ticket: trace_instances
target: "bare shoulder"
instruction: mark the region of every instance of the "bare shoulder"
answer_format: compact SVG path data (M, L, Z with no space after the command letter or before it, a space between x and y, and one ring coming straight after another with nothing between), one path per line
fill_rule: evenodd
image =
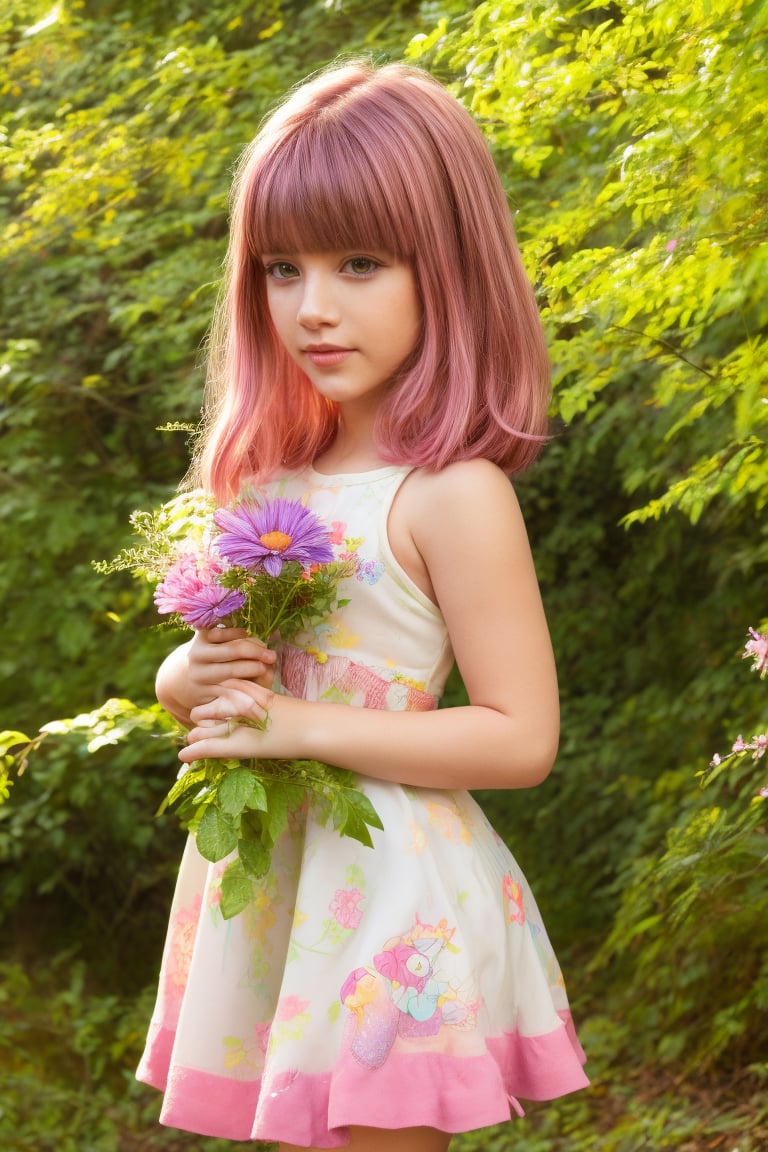
M411 473L399 492L390 515L388 528L391 547L400 564L427 596L435 602L440 603L437 575L449 568L455 572L474 566L480 558L487 569L492 554L507 564L512 556L526 556L529 550L526 531L513 487L508 477L496 465L486 460L478 459L455 463L438 472L418 470Z
M470 532L471 537L462 541L465 546L489 544L490 540L477 538L479 534L492 529L495 536L522 520L517 499L510 478L494 464L484 458L457 462L438 472L419 471L411 475L407 486L408 510L412 530L416 539L443 533Z
M418 469L411 474L411 483L425 492L459 493L463 491L487 490L491 488L502 488L506 490L512 486L508 477L497 465L486 459L478 458L467 460L457 461L438 471L428 471L424 469Z

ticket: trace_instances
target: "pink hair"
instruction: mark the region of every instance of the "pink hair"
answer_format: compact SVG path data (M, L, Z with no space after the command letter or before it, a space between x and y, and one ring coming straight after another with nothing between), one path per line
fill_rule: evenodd
M233 186L231 237L222 289L213 321L203 429L189 477L223 499L233 496L243 478L266 479L282 469L305 467L334 440L337 418L335 405L321 398L279 342L268 314L262 252L381 249L412 264L423 308L422 340L393 380L379 412L374 435L382 460L437 469L457 460L485 456L511 475L531 464L546 437L550 368L536 303L520 257L505 196L483 136L469 114L437 81L415 67L393 64L379 68L357 63L329 70L297 89L266 123L242 157Z

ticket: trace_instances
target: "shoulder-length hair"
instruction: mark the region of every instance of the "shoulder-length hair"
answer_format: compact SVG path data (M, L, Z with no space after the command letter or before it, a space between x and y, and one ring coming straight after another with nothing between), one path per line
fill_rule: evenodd
M413 66L355 63L327 70L299 88L272 114L241 158L233 184L230 244L210 338L208 376L201 433L189 478L221 498L231 498L244 478L263 480L282 470L305 467L334 441L338 408L319 395L276 337L267 306L262 253L379 249L412 264L422 307L421 339L392 381L376 418L375 443L382 460L437 470L456 460L485 456L511 475L531 464L546 437L550 368L536 302L521 260L506 199L483 135L468 113L436 80Z

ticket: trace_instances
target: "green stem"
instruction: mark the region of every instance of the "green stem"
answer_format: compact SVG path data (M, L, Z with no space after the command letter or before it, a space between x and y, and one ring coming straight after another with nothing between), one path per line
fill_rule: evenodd
M262 638L265 642L269 637L278 627L281 622L283 613L290 599L293 595L295 591L300 585L304 577L302 576L295 580L289 588L273 619L265 629L266 635Z

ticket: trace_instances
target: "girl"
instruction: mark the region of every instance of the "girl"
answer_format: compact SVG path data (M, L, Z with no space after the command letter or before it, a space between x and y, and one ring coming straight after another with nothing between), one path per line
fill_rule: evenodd
M547 777L558 746L558 704L554 662L524 526L508 477L533 461L546 434L547 358L533 295L522 267L502 189L483 139L472 119L436 81L410 66L353 64L326 72L294 93L265 125L245 154L236 177L225 285L214 323L206 425L193 465L193 479L225 503L247 482L265 495L301 498L332 527L337 554L357 561L342 593L347 601L320 628L275 652L233 627L201 632L171 655L158 672L158 699L191 729L180 759L272 757L313 758L356 771L384 824L372 850L338 835L306 813L295 812L253 904L231 922L217 908L222 865L207 865L190 840L183 860L162 967L160 995L138 1077L166 1091L161 1121L207 1135L278 1141L281 1149L349 1146L357 1152L445 1152L451 1133L493 1124L521 1111L515 1096L547 1100L587 1084L558 965L524 876L465 789L530 787ZM455 658L468 693L469 705L440 711L435 708ZM264 730L236 722L267 718Z

